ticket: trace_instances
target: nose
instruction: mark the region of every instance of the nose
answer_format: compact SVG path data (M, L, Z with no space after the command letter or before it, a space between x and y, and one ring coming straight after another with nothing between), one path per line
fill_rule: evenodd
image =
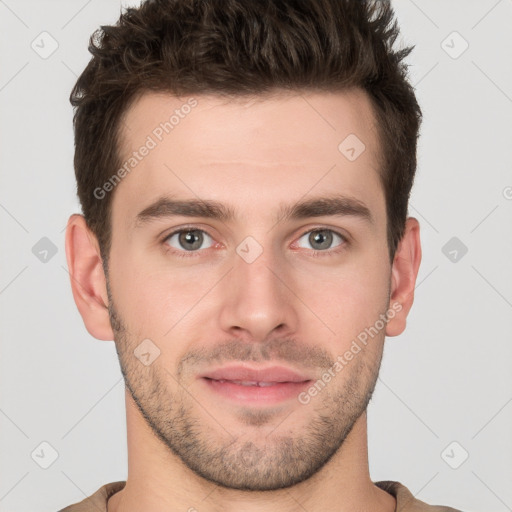
M269 250L264 250L262 254L250 263L235 253L234 257L234 264L224 283L222 292L224 296L220 313L221 328L231 336L242 338L248 341L262 341L273 335L288 336L293 334L297 328L298 319L294 295L286 274L285 266L279 263Z

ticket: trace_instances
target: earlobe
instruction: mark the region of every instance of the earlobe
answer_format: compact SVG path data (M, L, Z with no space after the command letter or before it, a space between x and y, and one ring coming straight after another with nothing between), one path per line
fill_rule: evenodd
M105 277L97 239L87 226L85 219L82 215L74 214L69 219L66 230L66 254L73 296L86 328L93 337L102 340L114 340L113 334L110 323L108 311L108 300Z
M414 291L421 258L421 246L419 228L419 224L416 218L409 217L406 221L405 231L395 254L392 268L391 285L391 293L389 305L389 309L395 312L393 316L389 314L389 320L387 324L386 331L386 336L396 336L402 333L406 326L406 318L412 306L414 298Z

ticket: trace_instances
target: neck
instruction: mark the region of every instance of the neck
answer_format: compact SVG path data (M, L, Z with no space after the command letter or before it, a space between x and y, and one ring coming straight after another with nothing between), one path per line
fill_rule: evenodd
M126 398L128 447L128 476L125 488L111 497L108 502L108 512L133 512L141 510L160 512L171 510L180 510L192 512L229 512L241 510L252 512L275 510L282 512L318 512L328 510L343 512L358 510L371 510L375 512L395 512L396 501L394 497L374 485L370 478L368 464L367 433L367 416L365 412L360 416L339 450L313 477L289 488L261 492L226 489L204 479L193 472L156 437L141 415L128 394Z

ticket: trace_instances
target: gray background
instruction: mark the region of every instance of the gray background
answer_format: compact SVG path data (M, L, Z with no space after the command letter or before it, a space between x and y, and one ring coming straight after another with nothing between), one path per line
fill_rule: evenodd
M387 339L381 374L369 411L370 468L372 480L400 480L422 501L449 505L468 511L512 511L512 264L512 143L512 0L449 1L399 0L394 2L405 43L417 45L409 59L411 79L424 113L417 179L410 204L410 214L420 219L423 256L413 309L404 335ZM88 59L88 36L100 25L115 22L121 3L111 0L0 1L0 32L2 39L0 70L0 122L2 149L0 199L0 322L1 344L0 373L0 511L55 510L85 498L105 483L126 478L126 443L123 384L113 343L94 340L86 331L71 296L64 249L64 230L68 216L78 210L72 165L73 146L69 92Z

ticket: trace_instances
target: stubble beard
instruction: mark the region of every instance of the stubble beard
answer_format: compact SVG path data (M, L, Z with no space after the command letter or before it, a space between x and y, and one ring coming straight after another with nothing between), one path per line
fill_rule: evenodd
M276 420L274 409L258 410L247 408L237 409L237 425L231 424L224 425L215 419L215 410L207 411L201 416L197 414L198 403L170 372L155 362L149 368L142 365L133 352L137 342L131 338L111 299L109 313L115 336L115 344L126 386L139 411L158 439L195 474L223 488L251 491L268 491L287 488L307 480L320 471L339 450L359 417L365 412L374 391L382 358L382 349L371 361L361 353L308 404L297 407L311 407L314 412L301 432L293 428L294 410L287 418ZM265 434L258 435L257 428L271 425L273 421L277 426ZM336 381L348 373L341 388ZM246 435L249 428L254 435Z

